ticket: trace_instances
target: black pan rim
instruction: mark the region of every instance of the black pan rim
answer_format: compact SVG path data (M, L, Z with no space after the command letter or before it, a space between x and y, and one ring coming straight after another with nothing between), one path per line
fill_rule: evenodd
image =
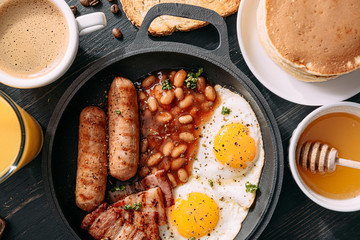
M283 178L284 164L282 143L280 133L274 116L264 97L252 81L233 64L228 56L218 61L219 56L201 51L197 48L183 44L176 44L184 47L178 48L171 47L164 43L161 47L127 51L127 49L121 49L109 54L98 60L88 69L75 79L75 80L64 93L59 100L53 112L46 130L43 157L42 170L47 197L58 221L62 222L64 230L70 231L71 235L76 239L80 239L67 221L63 214L55 193L53 186L53 180L51 170L51 163L52 147L54 139L54 134L58 126L61 117L70 101L80 88L96 74L114 63L135 55L157 53L175 53L188 55L194 57L201 58L213 64L218 66L235 77L239 81L241 78L241 83L252 96L259 106L262 112L266 117L266 121L269 122L271 136L275 143L276 149L274 149L274 154L277 158L275 164L275 177L270 196L264 211L253 230L245 239L258 238L269 222L277 204L280 195Z

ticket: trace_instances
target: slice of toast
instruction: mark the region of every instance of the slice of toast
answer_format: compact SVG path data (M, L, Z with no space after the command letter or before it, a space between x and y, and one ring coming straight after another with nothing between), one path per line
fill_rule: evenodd
M210 9L215 11L223 17L225 17L237 12L238 8L239 8L240 0L121 0L121 3L126 14L128 18L135 26L140 27L145 16L148 10L155 5L161 3L180 3L199 6ZM207 22L189 19L170 16L160 16L153 21L149 29L149 33L155 36L163 36L170 35L176 31L189 31L197 29L204 26L208 24Z

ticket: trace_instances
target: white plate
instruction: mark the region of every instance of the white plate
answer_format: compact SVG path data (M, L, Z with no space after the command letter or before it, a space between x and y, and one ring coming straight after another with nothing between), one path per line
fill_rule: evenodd
M349 98L360 92L360 71L358 70L335 79L324 82L316 83L309 83L298 80L288 74L280 68L277 64L272 61L263 48L258 38L257 34L256 13L259 0L242 0L239 9L237 20L237 32L240 48L245 61L256 78L267 88L275 94L289 101L300 104L317 106L335 103Z

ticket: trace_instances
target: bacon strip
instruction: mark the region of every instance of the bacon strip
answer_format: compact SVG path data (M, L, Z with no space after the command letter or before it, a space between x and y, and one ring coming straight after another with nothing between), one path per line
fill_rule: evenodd
M164 195L165 199L166 207L170 207L174 204L174 200L172 192L172 187L170 181L167 176L167 175L164 170L160 170L162 171L158 171L154 174L149 175L142 180L142 181L145 186L145 190L146 189L157 187L161 187L160 188Z
M83 221L81 227L86 230L97 240L105 238L114 239L141 239L158 240L160 239L159 234L158 225L165 225L167 221L163 195L160 188L156 187L136 194L133 194L111 205L105 203L99 206L97 209L85 216ZM125 210L122 208L126 205L133 207L137 205L140 206L138 210Z
M130 224L126 222L125 223L122 227L121 231L119 232L117 236L108 238L110 239L119 240L126 240L130 239L137 240L143 240L148 239L143 231L138 230L137 228Z
M104 203L98 206L95 210L90 213L86 215L82 222L81 227L83 229L88 230L90 227L94 222L102 213L106 211L109 205L108 203L104 202Z
M112 203L113 203L122 199L123 199L128 196L136 193L142 191L153 188L160 187L161 191L162 191L165 198L165 206L168 207L172 206L174 203L174 199L173 197L171 184L164 170L159 170L161 171L158 171L154 174L149 175L142 180L141 182L137 182L134 184L125 186L125 189L121 191L117 191L113 192L109 191L110 201Z

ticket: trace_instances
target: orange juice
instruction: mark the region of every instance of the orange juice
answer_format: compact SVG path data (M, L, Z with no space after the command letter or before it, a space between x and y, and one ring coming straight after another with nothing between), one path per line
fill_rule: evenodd
M42 130L37 121L10 99L7 95L0 91L0 183L6 179L37 156L41 149L43 142L43 135Z
M340 158L344 158L353 160L360 161L360 118L354 115L346 113L330 113L319 118L314 121L305 129L300 138L298 144L302 144L307 141L319 141L337 149ZM319 174L321 173L313 173L298 166L299 173L306 184L314 191L323 196L334 199L346 199L355 197L360 195L360 170L337 165L335 171L331 173Z

